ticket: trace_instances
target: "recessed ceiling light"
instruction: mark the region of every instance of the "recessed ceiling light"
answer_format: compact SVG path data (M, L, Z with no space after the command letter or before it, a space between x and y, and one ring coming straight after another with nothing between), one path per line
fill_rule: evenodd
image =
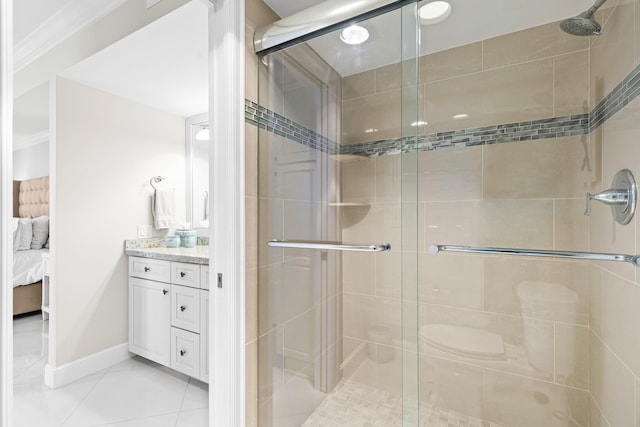
M456 120L465 119L470 117L469 114L464 113L462 114L458 114L453 116L452 118Z
M352 25L344 29L343 29L340 35L340 39L346 44L355 45L363 43L369 38L369 33L367 29L361 26L357 25Z
M429 2L421 6L418 10L418 16L421 23L426 25L430 25L438 23L446 19L450 14L452 10L451 4L446 1L437 0Z
M370 128L365 130L366 133L374 133L378 132L378 129L376 128Z
M416 121L411 124L412 127L424 126L428 125L428 122L419 120L420 121Z

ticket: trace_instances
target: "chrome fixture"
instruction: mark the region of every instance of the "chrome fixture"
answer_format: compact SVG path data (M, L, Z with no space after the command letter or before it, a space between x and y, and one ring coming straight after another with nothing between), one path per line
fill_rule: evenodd
M266 244L270 247L286 248L307 249L333 250L342 251L351 251L374 252L390 251L391 247L390 243L385 243L378 245L354 245L331 242L314 242L292 241L281 241L273 239Z
M628 169L624 169L617 172L611 184L612 189L606 190L594 195L587 193L585 215L590 215L591 211L591 200L595 200L611 206L611 210L614 217L617 222L623 225L629 224L635 213L637 198L637 186L632 173Z
M154 190L158 190L158 188L153 184L157 184L160 183L164 180L167 179L161 176L155 176L150 179L150 184L153 188Z
M411 3L415 3L415 0L362 0L356 1L334 0L327 0L321 3L289 16L257 30L254 35L254 48L256 53L262 56L270 53L308 40L333 31L351 26L356 23L385 13Z
M476 253L483 254L510 255L539 257L558 258L565 258L580 260L627 262L632 264L637 267L640 267L640 255L632 255L582 252L562 251L508 248L486 247L457 246L447 245L433 245L428 248L430 253L435 254L442 252Z
M574 17L563 20L560 24L560 28L568 34L579 36L589 36L593 35L597 36L600 35L601 26L595 19L593 15L607 0L597 0L594 5L584 12Z

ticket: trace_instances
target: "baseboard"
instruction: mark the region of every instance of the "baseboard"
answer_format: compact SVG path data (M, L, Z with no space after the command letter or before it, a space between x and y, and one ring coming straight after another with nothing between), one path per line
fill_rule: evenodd
M129 359L132 355L128 351L128 343L124 343L83 358L58 367L54 367L47 363L45 367L44 381L47 386L54 389L61 387L92 374Z

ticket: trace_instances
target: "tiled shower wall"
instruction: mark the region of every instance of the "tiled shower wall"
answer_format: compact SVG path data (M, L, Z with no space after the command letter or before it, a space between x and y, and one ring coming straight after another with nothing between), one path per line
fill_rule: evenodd
M533 426L550 425L554 417L574 418L580 425L588 426L589 398L589 267L588 263L470 255L428 254L428 247L433 244L512 247L586 251L589 247L589 220L584 215L584 196L594 178L595 160L589 146L588 125L571 136L546 135L542 126L535 130L536 138L493 139L448 144L459 148L444 150L424 145L418 159L419 223L419 283L420 397L430 404L503 425ZM425 136L470 135L470 130L505 124L531 125L530 121L589 115L589 39L567 36L553 23L420 58L421 120L429 123L419 130ZM344 315L345 352L360 342L377 345L377 351L395 351L395 357L384 363L371 363L353 374L356 379L398 394L401 390L401 277L399 253L347 255L344 264ZM344 241L388 240L398 246L400 234L400 157L390 144L390 149L342 165L342 201L369 202L371 208L343 208ZM389 140L400 136L400 63L343 79L343 145ZM452 355L425 345L422 339L438 329L449 331L468 332L483 343L501 339L507 352L501 361ZM535 298L552 301L566 294L575 301L548 310L532 309L518 295L530 284ZM382 343L380 335L370 334L371 326L391 332ZM526 330L535 335L535 340L525 340ZM469 117L452 118L463 113Z
M631 102L605 123L591 119L592 132L517 143L473 145L453 150L424 151L419 154L420 224L420 325L457 325L487 332L486 340L501 336L509 352L505 361L475 361L420 346L421 397L428 402L504 425L549 425L553 422L608 427L634 425L640 412L636 397L640 392L640 337L634 324L640 312L639 279L633 267L622 265L440 254L434 257L425 251L431 243L483 245L638 253L636 220L624 227L614 223L607 207L594 204L591 218L583 217L584 193L607 189L614 173L625 166L640 176L638 102ZM640 63L640 9L639 0L611 1L597 14L605 29L599 39L568 37L550 24L421 58L421 118L430 123L420 133L428 135L537 120L579 116L589 113ZM367 357L378 362L345 367L345 375L393 392L401 392L400 335L400 275L398 254L348 254L344 259L344 358L364 343ZM399 237L400 158L389 150L375 153L379 156L342 161L342 202L360 202L363 206L341 207L344 241L386 240L397 245ZM392 140L400 134L399 64L343 79L343 145ZM248 392L248 415L257 403L257 273L257 192L255 171L257 163L256 127L247 125L247 247L255 256L248 256L247 309ZM538 297L559 298L554 289L568 290L578 298L571 304L561 304L546 312L526 311L518 293L520 283L539 282ZM248 49L247 97L257 103L257 62ZM525 328L536 330L536 345L525 343ZM469 118L452 118L467 113Z
M589 267L589 280L591 292L590 317L590 371L591 427L617 427L637 425L640 421L640 284L637 269L631 266L606 263L598 263ZM616 7L608 9L602 18L606 21L601 36L592 41L590 51L591 103L597 103L627 76L640 63L640 1L627 0L613 3ZM636 98L591 134L591 151L595 160L590 192L598 192L609 188L614 174L622 168L629 168L638 180L640 176L640 101ZM640 252L638 216L628 225L622 226L614 222L608 208L595 205L590 221L590 250L636 254Z

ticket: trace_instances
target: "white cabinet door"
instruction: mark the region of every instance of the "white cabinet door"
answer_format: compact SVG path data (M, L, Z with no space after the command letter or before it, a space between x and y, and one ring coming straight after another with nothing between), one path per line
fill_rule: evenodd
M198 333L200 329L200 289L176 285L171 285L171 325L183 329L193 332Z
M170 340L171 300L170 285L131 277L129 281L129 351L166 366L170 366L170 357L171 345Z
M209 383L208 347L208 333L209 311L209 291L201 290L200 293L200 380Z
M195 333L190 332L177 328L171 328L171 368L195 378L199 378L200 366L200 353L199 335Z

